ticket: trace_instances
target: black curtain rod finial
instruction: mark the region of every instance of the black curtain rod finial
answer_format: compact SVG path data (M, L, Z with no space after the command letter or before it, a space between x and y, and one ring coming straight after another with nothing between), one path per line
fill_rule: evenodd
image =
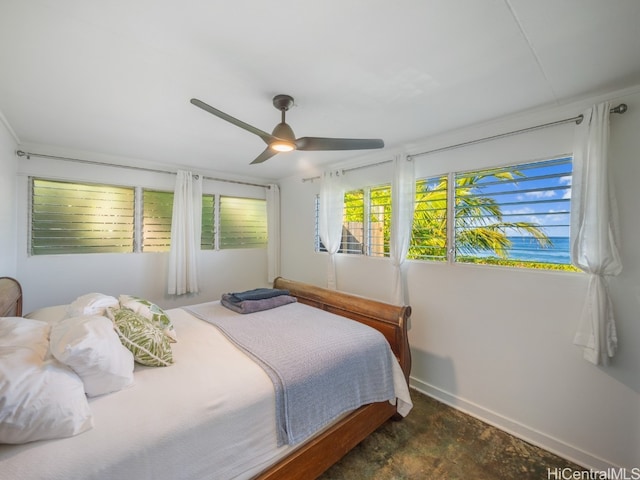
M610 113L616 113L623 114L628 110L628 106L626 104L622 103L616 107L612 108L610 111Z

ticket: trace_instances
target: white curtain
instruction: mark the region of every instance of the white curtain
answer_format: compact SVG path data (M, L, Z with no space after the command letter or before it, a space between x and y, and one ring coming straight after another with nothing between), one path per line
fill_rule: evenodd
M335 256L340 247L342 238L343 217L344 189L342 182L341 173L338 171L325 171L321 177L320 200L319 223L319 232L320 238L329 255L329 260L327 276L327 287L331 289L337 289L335 261Z
M609 359L615 355L617 344L617 336L611 299L608 292L607 277L620 274L622 267L617 246L617 207L608 171L609 120L610 106L608 101L594 106L585 112L583 122L577 126L574 150L571 210L571 252L572 264L590 275L587 296L582 309L579 326L574 338L574 344L582 347L585 359L595 364L608 364Z
M394 268L393 293L393 302L400 305L408 304L403 267L409 248L411 237L414 209L415 185L414 162L408 159L405 154L399 154L394 157L393 163L394 173L391 191L392 199L390 246L390 258Z
M280 275L280 191L278 185L270 184L266 194L267 206L268 245L267 254L268 282L271 283Z
M171 246L169 260L168 293L179 295L199 292L197 272L198 254L200 249L201 233L202 197L202 180L200 176L191 174L191 172L180 170L177 174L174 195L171 235Z

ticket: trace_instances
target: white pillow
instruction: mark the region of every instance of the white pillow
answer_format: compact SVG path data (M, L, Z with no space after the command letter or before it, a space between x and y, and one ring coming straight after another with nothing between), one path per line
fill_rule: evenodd
M43 321L22 318L20 317L2 317L0 320L0 348L5 347L28 347L33 350L34 355L42 362L47 352L49 341L50 325Z
M49 324L35 320L14 318L0 318L0 400L0 443L18 444L37 440L67 437L84 432L93 427L93 420L82 382L74 372L54 359L44 361L48 346Z
M25 318L38 320L45 321L51 324L55 323L62 320L67 317L67 313L70 305L58 305L56 306L44 307L33 311L26 315L25 314Z
M65 319L52 327L50 337L50 351L56 359L72 368L83 381L86 394L90 397L115 392L133 384L134 359L131 352L122 345L111 320L105 317L95 315L93 316L82 316Z
M89 293L79 297L70 304L68 308L67 317L73 317L83 315L104 315L108 307L118 308L120 302L115 297L109 296L99 293Z

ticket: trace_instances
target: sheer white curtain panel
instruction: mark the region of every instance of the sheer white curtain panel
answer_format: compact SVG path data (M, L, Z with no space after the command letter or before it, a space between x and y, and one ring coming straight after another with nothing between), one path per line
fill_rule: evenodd
M340 247L342 238L344 199L344 188L340 171L325 171L321 178L319 222L319 232L320 238L329 255L327 278L327 288L333 289L337 289L335 257Z
M168 293L178 295L190 293L195 293L199 292L197 268L201 237L202 193L202 178L198 175L193 175L190 171L178 170L174 193L171 235L171 244L169 260Z
M268 282L271 283L280 275L280 191L278 185L274 184L270 184L266 192L267 210L267 221L268 235L267 256Z
M399 154L394 157L393 163L394 173L391 191L392 199L390 246L390 258L394 268L393 289L393 302L400 305L409 303L407 298L405 272L403 267L408 253L411 237L414 211L415 183L414 162L404 154Z
M585 111L582 123L576 127L573 163L571 213L571 258L574 265L589 275L588 290L579 321L579 325L573 343L583 348L584 359L594 364L607 364L617 350L617 335L612 302L608 290L608 277L618 275L623 269L618 249L617 206L610 178L608 156L610 102L605 102L594 106Z

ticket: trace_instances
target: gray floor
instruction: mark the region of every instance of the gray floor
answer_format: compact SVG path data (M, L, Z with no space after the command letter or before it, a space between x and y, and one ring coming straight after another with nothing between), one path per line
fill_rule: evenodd
M557 478L549 473L566 468L580 470L578 466L460 412L418 392L411 390L414 408L403 421L390 421L375 432L319 478L323 480L399 480L403 479L474 480L519 480Z

